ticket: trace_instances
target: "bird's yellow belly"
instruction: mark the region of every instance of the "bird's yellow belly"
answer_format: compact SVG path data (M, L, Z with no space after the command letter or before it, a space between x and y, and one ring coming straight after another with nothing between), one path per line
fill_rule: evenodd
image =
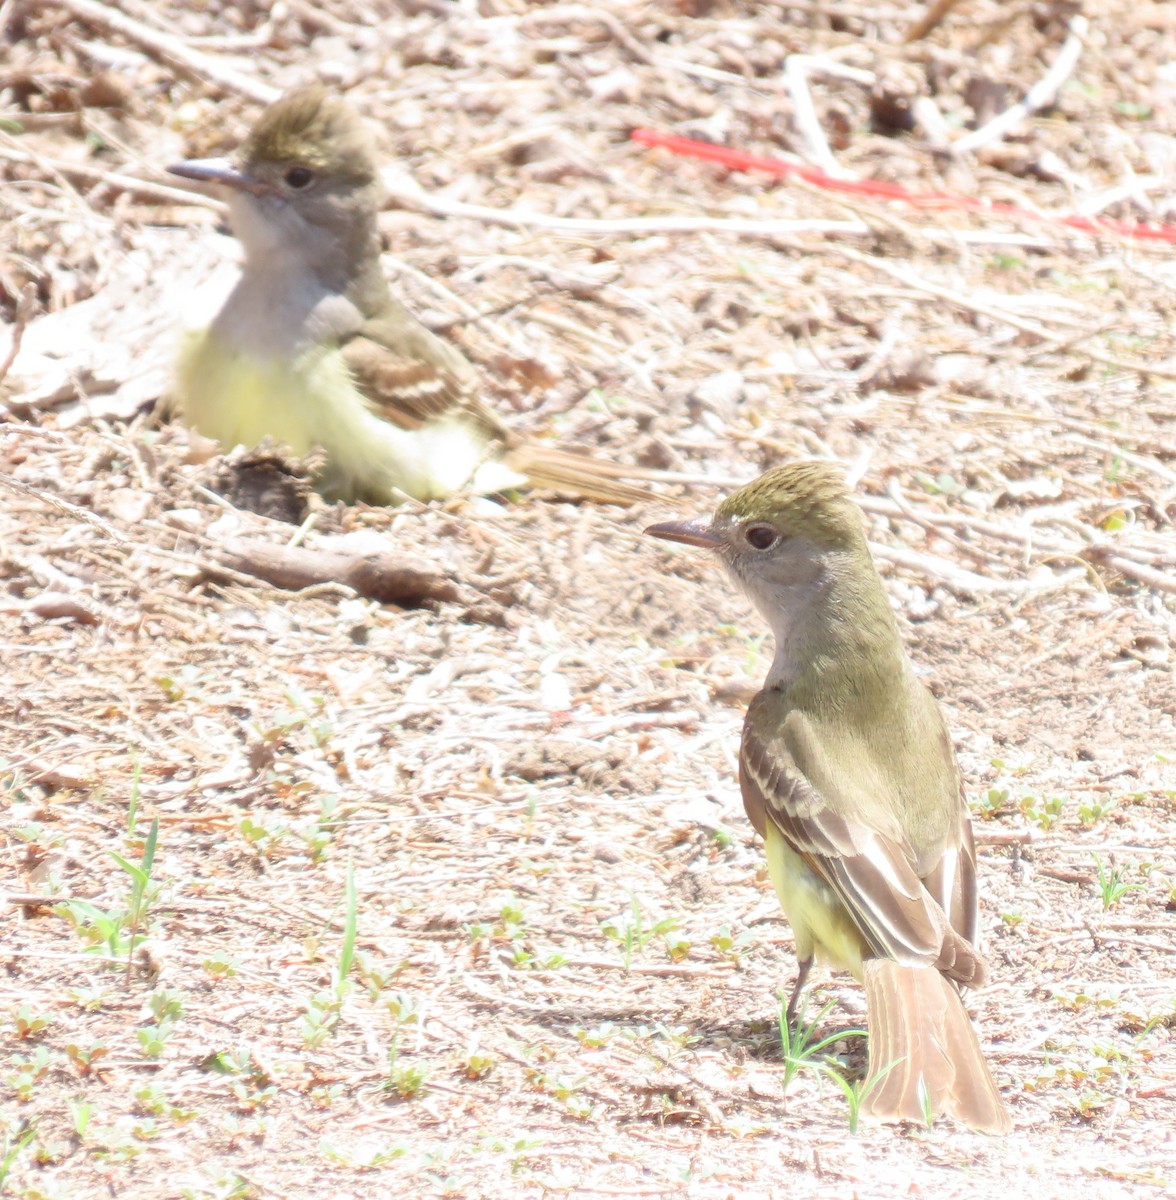
M798 960L808 959L815 953L835 968L849 971L860 980L862 976L863 939L850 916L834 892L789 845L770 819L766 822L765 847L769 875L783 911L794 933Z
M182 348L177 370L178 398L186 422L227 448L240 444L251 448L267 437L301 455L324 442L325 417L337 408L340 395L346 405L354 389L340 355L313 350L293 358L249 355L232 346L217 346L206 328L189 335Z
M177 365L177 402L186 422L227 449L240 444L252 449L266 438L300 456L321 448L327 458L317 484L330 498L362 498L377 503L395 502L406 494L422 500L447 497L469 482L486 456L486 442L469 425L458 419L438 421L417 430L404 430L375 414L356 387L342 355L333 347L311 347L294 356L245 354L238 346L217 344L207 328L187 335Z

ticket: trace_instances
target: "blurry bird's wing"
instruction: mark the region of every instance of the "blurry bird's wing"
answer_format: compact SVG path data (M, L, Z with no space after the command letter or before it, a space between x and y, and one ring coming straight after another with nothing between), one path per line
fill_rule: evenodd
M388 311L366 321L357 332L342 344L342 353L356 385L378 415L404 429L416 429L428 423L449 418L466 420L490 440L501 437L505 431L495 415L476 395L477 372L456 348L435 335L397 303Z

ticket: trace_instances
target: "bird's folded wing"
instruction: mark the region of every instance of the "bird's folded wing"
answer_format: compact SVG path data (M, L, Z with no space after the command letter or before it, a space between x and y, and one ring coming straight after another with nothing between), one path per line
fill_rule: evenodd
M977 892L978 886L974 840L965 800L961 792L958 843L948 849L923 877L924 885L944 910L953 928L974 947L979 947L979 916Z
M943 910L911 866L914 857L889 808L877 804L885 797L847 794L812 724L794 709L767 739L757 732L754 703L744 730L741 777L745 801L752 817L771 821L794 849L835 892L875 955L905 963L935 966L964 983L977 987L984 977L983 960L952 928ZM841 773L852 776L848 787L871 787L870 773L860 761ZM872 782L878 787L886 786L880 778Z
M416 429L430 422L451 418L464 420L483 433L488 440L503 436L503 428L494 413L476 397L477 374L468 361L454 348L429 331L405 311L386 317L371 319L341 347L344 358L357 387L378 415L404 429Z

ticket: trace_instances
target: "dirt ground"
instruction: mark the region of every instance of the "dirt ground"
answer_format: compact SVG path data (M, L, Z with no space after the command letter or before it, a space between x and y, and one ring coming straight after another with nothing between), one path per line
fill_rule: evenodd
M81 0L10 0L0 6L0 357L24 333L0 391L0 786L5 812L3 976L0 980L0 1190L19 1197L853 1197L1155 1196L1176 1185L1176 838L1176 551L1176 267L1170 242L1075 230L1071 215L1176 225L1176 15L1167 3L1049 4L964 0L923 38L902 42L924 5L615 0L611 3ZM786 1071L776 1021L796 966L734 779L741 713L771 655L761 624L711 563L640 536L646 523L709 510L723 491L778 461L815 455L850 467L911 655L944 703L975 812L991 987L969 1000L1016 1126L993 1140L952 1128L855 1127L836 1073L861 1078L861 992L847 979L816 971L809 1008L835 1062ZM255 513L239 491L243 463L197 454L182 427L158 420L179 311L199 281L233 266L216 208L163 172L170 161L231 149L267 97L314 77L341 86L370 119L390 169L386 264L403 299L482 368L488 397L516 428L669 474L657 502L624 511L538 495L392 510L328 507L283 477L288 512ZM410 556L445 585L403 608L333 579L285 590L257 578L258 545ZM961 199L914 205L723 168L632 142L640 126ZM1056 99L969 153L952 147L1014 104L1061 60Z

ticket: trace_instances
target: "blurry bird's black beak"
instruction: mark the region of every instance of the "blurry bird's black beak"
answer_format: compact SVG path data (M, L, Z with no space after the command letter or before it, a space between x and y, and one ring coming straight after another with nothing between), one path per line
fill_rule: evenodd
M725 539L714 530L709 519L698 518L693 520L661 523L647 527L643 533L662 539L707 549L716 550L725 545Z
M240 191L247 191L256 194L264 190L264 186L241 171L231 160L224 158L206 158L183 161L168 167L168 172L181 177L203 183L210 183L228 187Z

